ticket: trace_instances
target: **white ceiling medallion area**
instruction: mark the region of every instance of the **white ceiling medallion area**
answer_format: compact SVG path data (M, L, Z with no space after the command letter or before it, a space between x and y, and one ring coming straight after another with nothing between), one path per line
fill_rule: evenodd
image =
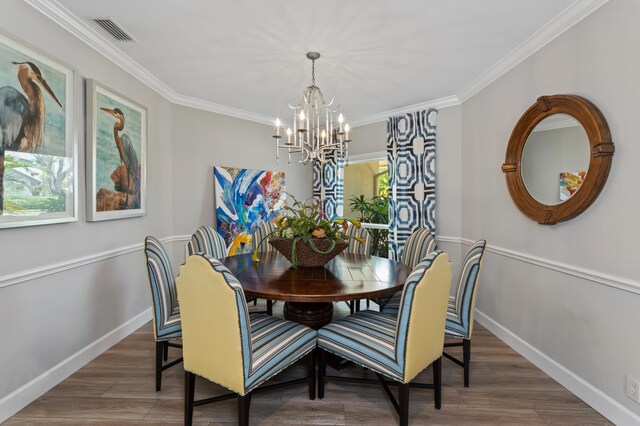
M25 2L40 12L130 74L155 91L172 103L217 113L233 117L269 125L273 125L273 117L185 95L178 93L113 44L96 28L88 21L76 15L56 0L25 0ZM360 117L350 117L354 127L384 121L391 116L432 107L440 109L460 104L468 99L590 14L608 2L610 0L576 0L523 42L457 93L444 97Z

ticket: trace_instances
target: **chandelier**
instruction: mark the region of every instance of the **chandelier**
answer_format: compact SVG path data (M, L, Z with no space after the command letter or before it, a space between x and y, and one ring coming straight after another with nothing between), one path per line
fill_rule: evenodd
M275 132L273 136L276 141L276 158L279 163L280 150L284 149L288 155L288 163L291 164L291 156L295 153L300 153L300 163L307 164L312 161L324 163L332 153L336 157L342 158L346 161L348 154L349 133L350 129L343 116L339 111L340 106L332 107L335 97L328 103L326 103L322 92L315 82L315 61L320 57L320 53L311 51L305 56L312 61L312 78L311 85L304 90L302 99L299 105L295 106L289 105L293 112L292 128L288 126L283 135L282 123L278 117L275 122ZM337 120L334 118L338 112Z

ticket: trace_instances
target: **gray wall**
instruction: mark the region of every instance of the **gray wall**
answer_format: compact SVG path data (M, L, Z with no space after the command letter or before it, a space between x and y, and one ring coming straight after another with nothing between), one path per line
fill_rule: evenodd
M150 235L169 239L165 246L173 255L176 265L184 258L184 242L180 236L192 233L200 224L214 224L212 165L218 165L285 170L288 190L297 196L308 197L311 193L311 167L276 165L270 127L197 110L175 106L20 0L3 0L0 16L0 28L10 36L28 44L75 69L75 124L78 149L79 219L76 223L61 224L0 230L0 321L3 325L0 378L0 421L94 356L128 331L132 325L151 317L143 314L151 305L142 245L145 236ZM85 79L92 78L148 107L148 185L147 214L142 218L87 223L85 213Z
M492 250L486 260L478 296L478 309L527 345L536 349L581 379L585 387L593 386L632 412L640 415L640 406L624 395L625 374L640 378L640 340L637 327L640 322L640 271L637 224L640 199L632 189L637 179L637 163L640 156L637 115L640 110L640 82L637 77L640 61L636 42L640 39L640 2L633 0L616 0L608 3L463 104L462 113L462 236L468 239L486 238ZM595 103L607 119L616 148L610 175L603 192L588 210L575 219L552 226L542 226L528 219L516 208L509 195L501 166L511 131L521 115L539 96L560 93L577 94ZM620 290L616 285L631 287L633 291Z
M276 162L274 140L271 136L272 129L268 126L181 106L176 105L172 106L173 129L173 150L172 160L174 176L172 190L174 197L173 201L174 235L192 234L201 225L215 225L213 166L248 168L261 170L284 171L286 190L300 200L311 197L312 193L312 166L299 164L298 157L292 157L292 165L288 166L286 156L281 152L280 164Z
M150 302L142 252L138 249L118 255L108 255L101 261L92 256L98 253L113 250L118 251L131 245L140 244L148 233L162 237L171 235L172 212L170 208L172 193L162 188L170 188L173 171L162 166L171 162L171 107L168 102L23 2L16 0L4 0L0 17L0 28L75 68L75 124L78 149L79 193L79 222L73 223L0 230L0 321L4 326L1 333L3 343L0 358L0 400L7 395L147 309ZM85 222L85 173L84 78L93 78L148 107L148 214L140 218L92 223ZM28 280L11 286L4 286L12 274L20 276L45 267L45 276ZM48 268L56 264L72 268L57 273ZM88 256L93 263L83 265L82 258Z

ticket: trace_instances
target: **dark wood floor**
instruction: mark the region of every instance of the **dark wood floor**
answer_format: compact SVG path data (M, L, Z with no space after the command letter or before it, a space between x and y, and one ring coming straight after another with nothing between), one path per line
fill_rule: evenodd
M412 390L410 409L411 414L410 425L525 424L590 425L610 424L607 420L503 343L481 326L476 325L472 350L471 388L463 388L461 368L443 360L443 401L441 410L434 410L432 390ZM154 392L154 345L151 323L148 323L70 377L7 421L4 425L28 425L32 424L63 425L177 425L183 421L183 371L180 364L164 372L162 391ZM291 424L320 425L397 425L397 418L381 387L341 383L328 383L324 400L308 401L305 384L256 395L251 399L250 424L273 425ZM208 425L237 424L235 400L195 408L193 424ZM196 399L228 393L218 386L199 379L196 384ZM281 374L279 379L305 375L304 365L296 365ZM365 376L369 374L360 368L352 368L339 372L344 375ZM425 382L431 382L431 370L427 370L418 378ZM179 349L170 348L170 357L180 356Z

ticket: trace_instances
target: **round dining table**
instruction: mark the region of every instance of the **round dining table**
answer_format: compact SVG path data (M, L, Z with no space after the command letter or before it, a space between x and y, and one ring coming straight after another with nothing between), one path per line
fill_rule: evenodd
M262 252L257 262L252 260L251 254L246 254L231 256L225 259L224 263L240 282L247 297L252 297L285 302L283 313L285 318L317 329L331 322L333 315L333 302L365 299L389 296L402 289L407 278L411 271L407 266L389 259L373 256L344 253L339 255L322 267L302 267L294 268L286 258L276 251Z

